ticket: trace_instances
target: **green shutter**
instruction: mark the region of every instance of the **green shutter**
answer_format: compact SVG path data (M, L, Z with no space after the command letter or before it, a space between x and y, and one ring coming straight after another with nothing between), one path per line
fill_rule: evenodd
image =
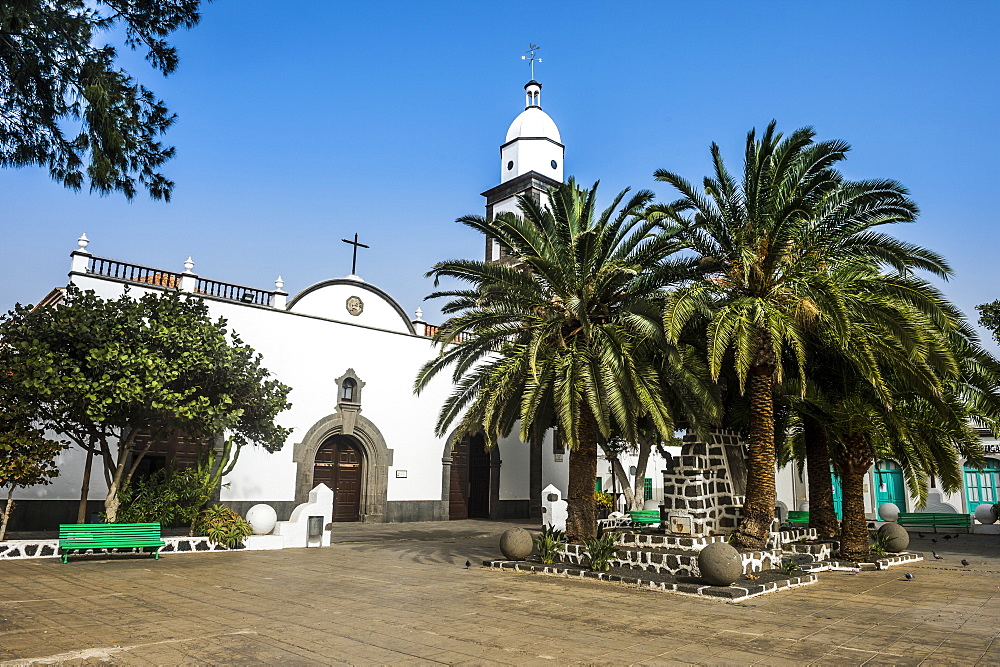
M602 491L602 478L598 477L597 477L595 481L595 491L599 492Z
M653 480L650 478L644 478L644 500L651 500L653 497L653 486L652 488Z

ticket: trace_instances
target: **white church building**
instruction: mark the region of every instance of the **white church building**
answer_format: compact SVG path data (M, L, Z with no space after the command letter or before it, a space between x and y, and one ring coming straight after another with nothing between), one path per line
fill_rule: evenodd
M272 375L291 387L291 409L279 414L278 423L293 430L283 449L273 454L256 447L244 447L232 472L225 478L220 500L243 514L252 504L269 503L283 521L320 481L335 490L334 521L390 522L474 518L541 518L541 490L550 484L566 492L569 456L549 434L542 443L525 444L512 434L491 451L484 451L480 436L457 441L435 436L435 420L452 386L444 375L417 397L411 389L419 368L437 353L430 339L436 328L422 320L419 309L414 319L386 292L356 275L317 282L291 297L283 291L281 277L267 290L199 276L190 257L181 272L103 257L84 235L71 255L70 283L107 299L117 298L127 287L133 295L175 289L205 300L213 318L225 317L231 329L260 354ZM541 84L533 80L525 86L526 106L511 124L501 149L501 183L485 192L487 215L516 210L516 196L526 192L539 196L563 180L564 147L557 126L540 106ZM85 456L80 448L69 448L58 459L60 474L51 485L20 490L10 529L48 529L75 520ZM155 469L170 459L191 460L197 453L182 440L151 448L142 469ZM645 481L647 499L659 498L661 458L650 458ZM102 475L93 475L89 495L91 514L100 511L106 491ZM608 462L602 459L598 488L614 488ZM486 261L499 259L503 251L494 239L486 239ZM56 288L39 305L56 307L64 290ZM622 461L634 473L633 461Z
M99 256L84 234L71 256L69 283L107 299L117 298L128 287L133 295L176 289L205 299L213 318L223 317L240 337L263 356L263 364L278 379L291 387L291 409L278 415L278 423L293 430L283 448L275 453L245 446L221 493L220 500L243 514L255 503L268 503L283 521L320 481L335 491L334 521L392 522L478 518L502 519L541 518L542 490L551 484L566 493L569 456L549 432L543 442L521 443L514 432L491 451L484 451L481 436L462 439L435 436L435 420L452 386L442 374L418 397L411 391L418 369L437 353L430 340L436 329L417 313L413 319L389 294L354 274L313 284L289 299L280 276L271 291L199 276L190 258L178 272ZM525 85L525 109L512 121L500 150L500 183L484 193L487 216L516 210L516 197L526 192L541 198L548 188L563 182L565 149L557 125L540 107L541 84L533 80ZM61 474L49 485L19 490L9 530L44 530L75 521L85 460L84 451L70 447L57 459ZM988 471L967 470L964 492L945 496L933 488L927 511L971 513L980 502L998 502L1000 458L988 458ZM866 482L866 510L873 519L881 502L895 502L903 512L915 510L897 465L884 460L871 469ZM793 465L777 471L778 511L806 509L806 484ZM651 510L663 499L663 471L672 465L653 451L643 478L644 499ZM151 448L144 470L164 465L168 459L191 460L197 454L182 440ZM106 491L102 474L91 477L89 512L100 512ZM617 489L607 460L601 457L595 487L606 492ZM498 261L505 251L495 239L486 238L485 260ZM59 305L62 288L52 291L39 306ZM633 457L622 457L628 475L638 475ZM1000 453L998 442L987 435L988 455Z

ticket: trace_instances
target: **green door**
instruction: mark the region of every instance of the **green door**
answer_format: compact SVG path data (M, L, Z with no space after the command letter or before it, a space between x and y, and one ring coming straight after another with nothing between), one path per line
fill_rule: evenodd
M843 516L843 499L841 481L839 477L835 472L831 471L833 494L833 504L837 520L842 520Z
M998 486L1000 486L1000 460L987 458L984 464L984 468L981 472L973 468L966 467L964 472L966 491L967 513L974 513L977 506L981 504L993 504L998 502Z
M907 510L905 489L902 470L899 465L892 461L884 460L877 463L875 469L876 500L874 509L877 513L879 507L884 503L890 502L896 505L901 513Z

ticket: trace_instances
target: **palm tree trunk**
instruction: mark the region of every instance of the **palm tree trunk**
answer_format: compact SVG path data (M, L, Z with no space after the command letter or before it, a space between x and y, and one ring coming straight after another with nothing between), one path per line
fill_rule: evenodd
M804 435L807 460L807 473L810 528L816 529L818 535L824 537L837 536L839 529L833 502L833 489L830 468L830 459L828 437L825 427L817 420L807 416L803 416Z
M570 451L567 508L568 514L566 528L567 539L577 541L596 536L597 528L596 519L595 484L597 469L597 426L588 408L583 407L578 439L578 447Z
M863 435L852 435L846 439L838 462L843 476L843 516L841 538L841 557L849 561L866 562L870 561L870 540L864 506L864 478L873 460L871 448Z
M734 534L736 545L750 549L761 549L766 546L774 517L774 507L776 498L773 393L773 368L764 364L752 367L748 377L750 398L750 419L749 454L747 462L747 493L741 522Z

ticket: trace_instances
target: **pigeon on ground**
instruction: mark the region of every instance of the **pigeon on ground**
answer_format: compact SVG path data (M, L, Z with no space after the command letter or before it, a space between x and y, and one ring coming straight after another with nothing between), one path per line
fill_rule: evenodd
M954 539L958 539L959 538L959 534L955 534L954 537Z
M469 560L467 560L465 565L466 569L472 568L471 567L471 561Z
M918 532L918 536L919 538L923 538L926 536L922 533Z
M962 558L961 563L963 567L967 567L969 566L969 562L965 559L963 559Z
M935 538L931 538L932 543L937 543L937 539Z
M942 539L948 540L952 539L950 535L944 535L944 538Z
M932 554L934 559L939 560L943 559L943 557L938 555L935 551L932 550Z
M904 574L905 580L910 581L914 579L914 575L912 573L908 572Z

